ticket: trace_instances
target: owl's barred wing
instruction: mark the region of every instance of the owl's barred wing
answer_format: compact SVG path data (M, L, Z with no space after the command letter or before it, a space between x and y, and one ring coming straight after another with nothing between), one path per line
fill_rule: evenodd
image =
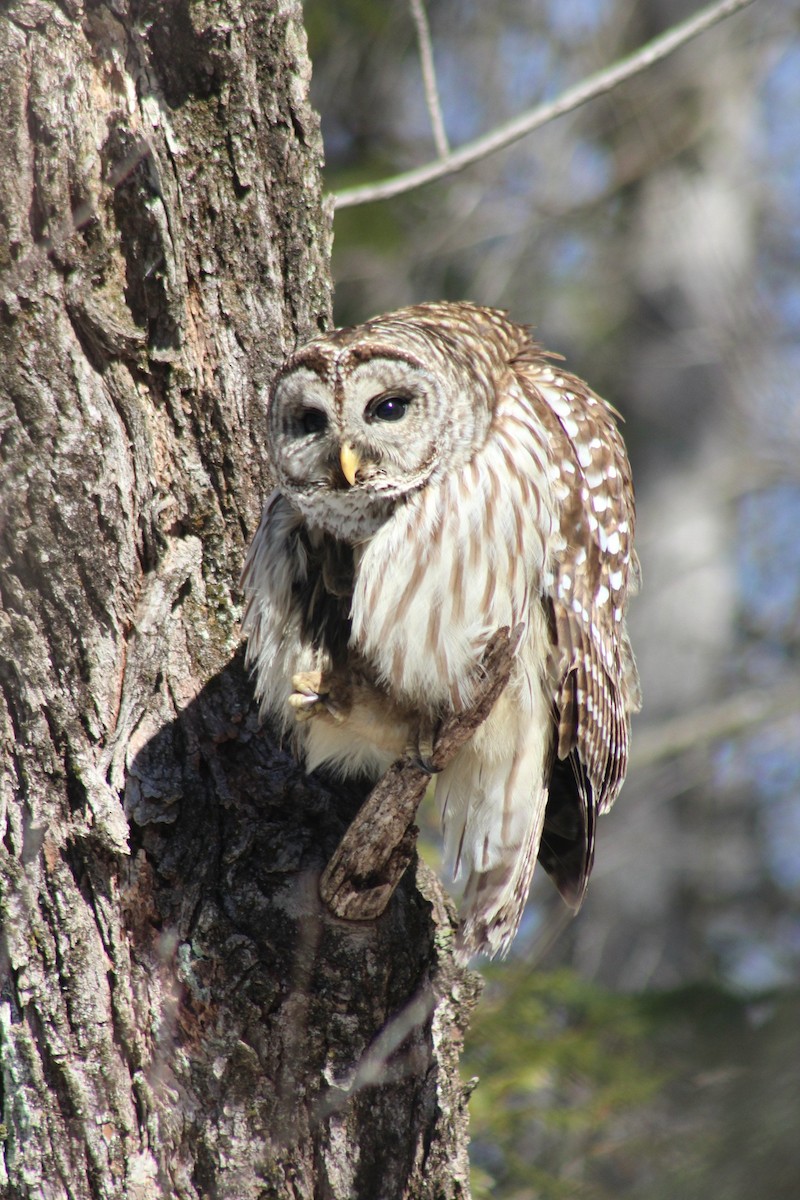
M558 721L558 759L576 758L573 775L576 789L588 809L605 812L615 800L627 770L630 712L639 706L638 678L625 626L627 595L638 583L638 565L633 551L634 507L628 460L610 406L592 393L581 381L534 359L518 364L550 437L553 457L553 485L560 500L561 549L555 556L544 585L551 604L554 641L552 672Z

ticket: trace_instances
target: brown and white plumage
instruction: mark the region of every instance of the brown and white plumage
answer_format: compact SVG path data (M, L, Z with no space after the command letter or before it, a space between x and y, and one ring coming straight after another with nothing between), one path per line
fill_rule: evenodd
M625 628L626 596L636 580L633 495L628 462L611 408L577 379L559 370L532 340L529 331L495 310L445 303L416 306L314 339L285 363L273 390L269 408L270 450L278 481L248 556L243 578L248 603L243 625L263 710L297 729L298 747L310 769L325 764L344 773L379 774L443 714L469 704L483 648L497 627L525 627L510 682L486 722L437 779L447 850L456 869L466 873L460 938L464 953L506 951L517 928L537 856L573 908L583 897L593 859L595 815L611 806L625 777L630 713L639 704L637 676Z

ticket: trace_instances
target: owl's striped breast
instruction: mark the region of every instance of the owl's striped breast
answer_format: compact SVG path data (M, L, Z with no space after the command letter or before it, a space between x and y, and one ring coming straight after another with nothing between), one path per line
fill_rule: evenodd
M512 394L498 410L487 441L465 466L432 483L402 506L358 554L353 602L351 643L372 663L386 687L405 702L437 711L468 705L483 649L496 628L521 624L530 629L530 605L540 603L541 582L556 517L539 431Z

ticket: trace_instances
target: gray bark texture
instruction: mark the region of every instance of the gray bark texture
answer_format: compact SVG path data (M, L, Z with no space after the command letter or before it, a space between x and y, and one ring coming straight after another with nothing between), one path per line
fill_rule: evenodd
M466 1102L456 1063L476 984L452 959L452 915L435 880L413 864L381 918L359 924L332 918L318 898L318 878L364 796L305 777L258 723L239 647L238 573L270 479L264 452L264 400L271 373L286 351L330 320L330 219L321 201L319 123L307 100L309 71L299 4L286 0L59 0L11 0L0 7L0 440L2 451L0 554L0 912L1 1196L17 1200L282 1197L366 1200L467 1197Z

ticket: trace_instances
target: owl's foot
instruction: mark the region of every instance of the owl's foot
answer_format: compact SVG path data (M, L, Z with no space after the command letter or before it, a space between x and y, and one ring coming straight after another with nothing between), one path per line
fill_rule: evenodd
M288 698L288 703L294 711L295 719L299 722L303 722L316 716L327 715L339 723L346 719L346 715L337 703L330 690L328 682L319 671L296 673L292 678L293 691Z
M436 774L438 770L433 764L433 758L437 725L431 717L422 717L415 735L410 741L406 751L407 756L421 769L430 775Z

